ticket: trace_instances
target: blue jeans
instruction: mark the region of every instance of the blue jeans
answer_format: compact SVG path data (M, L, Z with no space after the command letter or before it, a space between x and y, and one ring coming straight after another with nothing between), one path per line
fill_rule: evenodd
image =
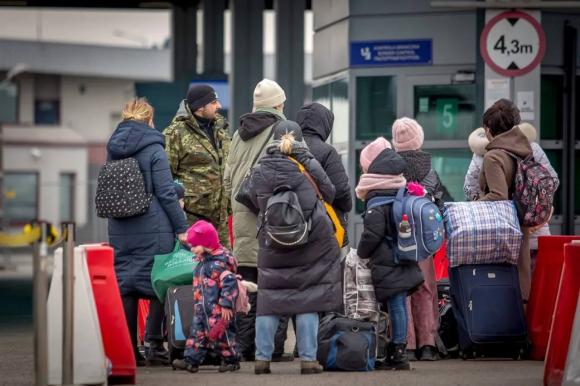
M406 344L407 326L407 322L406 299L407 295L405 291L400 293L392 296L388 299L387 304L388 313L391 323L392 342L395 344Z
M317 340L319 321L318 313L308 313L296 315L296 338L300 359L306 361L312 361L316 360L317 354ZM267 361L271 361L272 355L275 346L274 339L279 322L279 316L273 315L259 316L256 319L256 337L255 341L256 347L256 352L255 356L256 360Z

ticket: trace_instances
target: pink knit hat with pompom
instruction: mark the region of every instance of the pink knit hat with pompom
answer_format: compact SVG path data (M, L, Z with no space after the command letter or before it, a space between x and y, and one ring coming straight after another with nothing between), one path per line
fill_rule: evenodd
M371 164L376 158L383 150L392 148L390 143L383 137L379 137L368 145L361 151L360 158L360 164L362 169L364 173L367 173L368 169Z
M424 133L423 129L416 120L406 117L398 119L393 123L392 130L393 139L392 140L394 148L398 152L403 151L418 150L422 147L424 140Z

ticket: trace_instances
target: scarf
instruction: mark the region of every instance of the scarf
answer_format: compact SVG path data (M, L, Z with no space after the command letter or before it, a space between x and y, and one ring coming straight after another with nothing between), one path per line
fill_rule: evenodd
M355 191L358 198L364 200L369 192L375 190L397 189L406 186L406 180L401 173L401 175L394 175L372 174L366 173L361 175L360 179Z

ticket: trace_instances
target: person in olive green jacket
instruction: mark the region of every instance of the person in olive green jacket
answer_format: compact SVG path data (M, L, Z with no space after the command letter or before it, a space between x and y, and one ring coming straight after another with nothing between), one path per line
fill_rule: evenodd
M264 154L267 146L272 140L273 126L278 122L286 120L283 111L286 98L283 90L275 81L264 79L257 84L253 96L253 112L243 115L240 119L240 126L233 136L231 147L226 166L224 182L231 198L233 217L233 228L234 238L233 253L239 263L238 272L245 280L257 283L257 259L258 255L257 226L258 220L256 215L248 208L235 200L243 180L260 156ZM238 315L237 320L238 333L237 338L238 348L243 360L253 360L254 353L256 294L250 294L249 298L252 308L249 314L244 316ZM277 347L275 355L282 355L285 332L276 337Z
M230 211L230 196L226 193L223 181L225 165L231 141L228 130L229 126L227 121L217 112L221 108L216 91L210 85L193 85L188 91L186 99L182 101L176 115L164 132L165 136L165 148L170 164L173 177L181 182L185 187L184 209L187 215L188 222L192 224L199 220L207 220L215 226L219 233L221 243L229 247L228 218Z

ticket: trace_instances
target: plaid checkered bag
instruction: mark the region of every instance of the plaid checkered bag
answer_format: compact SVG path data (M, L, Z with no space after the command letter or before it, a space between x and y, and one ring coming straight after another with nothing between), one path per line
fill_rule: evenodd
M450 266L454 267L467 264L499 264L504 263L517 264L523 237L520 227L515 206L512 201L501 201L489 202L460 202L446 203L446 208L444 216L447 235L447 251Z

